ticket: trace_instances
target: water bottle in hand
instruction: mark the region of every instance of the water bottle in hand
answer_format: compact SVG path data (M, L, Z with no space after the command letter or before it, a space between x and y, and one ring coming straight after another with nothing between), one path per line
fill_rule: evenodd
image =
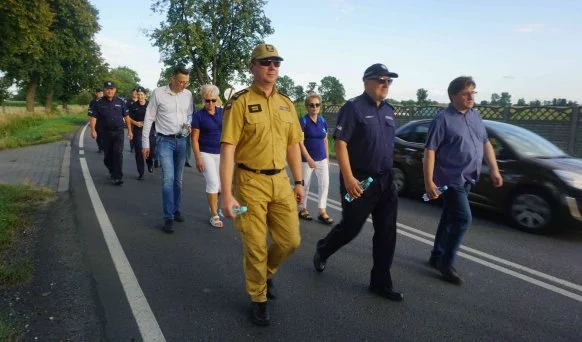
M444 186L438 187L437 188L437 194L440 196L443 192L447 190L448 188L445 184ZM425 202L426 202L430 200L427 193L424 193L422 197Z
M246 206L241 206L239 207L233 207L233 211L235 215L238 215L246 213L248 209L247 208ZM219 208L218 213L221 217L224 217L223 213L221 209L220 210Z
M360 182L359 185L364 192L370 185L373 181L374 180L370 177L368 177L368 178ZM355 199L348 193L345 194L344 198L347 202L351 202Z

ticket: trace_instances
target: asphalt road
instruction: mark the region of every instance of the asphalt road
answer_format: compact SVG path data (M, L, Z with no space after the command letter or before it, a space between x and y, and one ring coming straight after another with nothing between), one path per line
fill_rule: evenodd
M95 286L95 296L107 339L112 341L145 340L189 341L194 340L245 341L393 341L445 340L582 341L582 233L568 232L554 236L534 236L512 229L490 213L478 211L464 242L456 267L466 282L460 287L441 281L440 274L426 265L440 212L438 205L426 204L419 199L401 198L399 205L399 234L392 272L395 288L404 291L404 301L396 303L370 295L367 288L372 260L371 243L373 228L368 222L360 235L329 259L326 270L321 275L313 270L312 261L315 243L332 228L315 222L301 221L302 245L275 276L278 298L269 303L273 322L270 327L258 328L251 323L249 313L250 301L244 289L240 237L229 221L222 230L209 226L203 176L193 168L185 168L182 212L186 219L186 223L177 223L174 235L161 232L161 172L158 168L143 181L138 181L135 162L127 146L124 153L125 184L119 188L110 184L102 159L88 133L82 134L82 148L74 141L71 159L71 185L75 216L89 260ZM329 213L336 221L340 220L337 166L331 165ZM316 214L316 202L311 199L309 209Z

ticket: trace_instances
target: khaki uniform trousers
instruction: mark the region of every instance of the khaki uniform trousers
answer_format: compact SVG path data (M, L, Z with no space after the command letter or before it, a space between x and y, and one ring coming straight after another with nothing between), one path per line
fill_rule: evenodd
M237 216L235 220L235 226L240 232L243 245L243 265L247 291L253 302L266 302L266 281L276 273L278 268L300 245L299 223L297 212L297 204L285 170L275 175L267 175L259 174L236 168L234 182L234 195L240 204L248 206L248 212ZM267 248L267 233L270 233L272 244Z

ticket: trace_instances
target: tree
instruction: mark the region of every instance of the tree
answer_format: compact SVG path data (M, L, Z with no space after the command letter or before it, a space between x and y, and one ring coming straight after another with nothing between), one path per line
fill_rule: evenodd
M418 89L416 94L417 98L417 104L419 105L423 105L427 103L428 97L428 90L424 89L425 88L422 88Z
M542 105L540 100L536 100L538 99L531 101L529 103L530 106L540 106Z
M499 105L504 107L509 106L511 106L511 95L507 92L502 92L499 101Z
M565 99L557 98L559 99L554 98L552 101L552 106L566 106L568 105L568 101Z
M494 92L491 96L491 98L490 105L494 106L498 106L500 103L500 98L499 94L495 93Z
M8 77L16 79L21 87L26 87L27 112L34 112L34 101L40 76L39 70L43 68L42 58L53 34L50 29L54 16L47 1L27 0L19 1L0 1L0 31L2 35L0 42L0 70L4 71Z
M293 95L294 102L303 101L305 100L306 94L304 89L303 86L299 85L298 85L294 87L293 91Z
M320 87L319 85L318 90L321 95L323 102L330 104L339 104L345 102L345 90L343 86L338 79L332 76L325 76L320 82Z
M480 103L480 105L485 106L489 105L489 102L486 100L482 100Z
M289 76L285 75L278 78L276 84L277 89L281 92L289 96L292 96L295 87L295 83L294 82Z
M206 1L202 0L183 0L179 1L165 0L155 0L151 7L152 11L166 14L166 18L159 27L147 33L154 45L158 47L161 55L161 59L165 66L170 67L178 65L192 66L192 72L190 76L191 90L207 83L216 84L221 90L227 88L232 81L243 78L248 73L248 65L252 49L266 37L274 32L270 20L266 16L263 9L267 1L262 0L241 0L237 1L225 0Z
M518 98L517 105L520 106L526 106L527 104L524 98L520 98L519 100Z
M309 82L307 86L306 93L316 92L315 91L316 86L317 88L317 83L315 82Z
M115 82L117 89L117 95L121 97L131 98L131 90L139 85L141 80L138 75L137 72L125 66L124 66L111 69L107 75L107 80Z

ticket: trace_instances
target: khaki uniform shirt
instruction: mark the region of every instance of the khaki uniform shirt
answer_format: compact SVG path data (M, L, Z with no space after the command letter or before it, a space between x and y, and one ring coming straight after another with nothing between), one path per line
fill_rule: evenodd
M228 143L236 146L234 159L236 163L241 163L254 170L283 169L286 165L287 146L298 143L303 139L302 132L297 115L292 102L288 97L274 89L271 96L267 97L263 91L254 86L252 86L233 95L224 109L221 143Z

